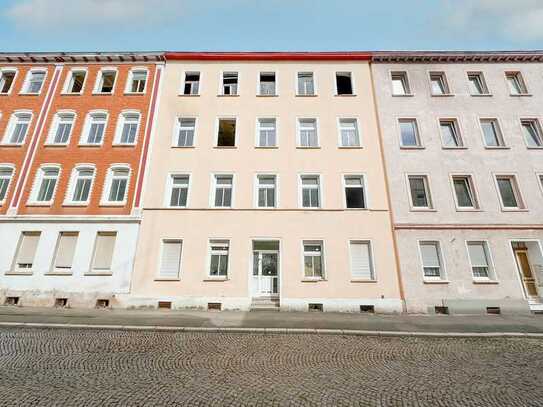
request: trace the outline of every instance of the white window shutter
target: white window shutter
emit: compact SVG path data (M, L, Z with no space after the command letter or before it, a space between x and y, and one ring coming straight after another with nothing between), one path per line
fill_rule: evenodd
M439 268L440 264L438 251L436 243L425 243L421 245L421 250L423 261L423 266L430 268Z
M488 266L488 264L484 246L484 243L469 243L468 246L469 253L471 262L473 266Z
M93 270L110 270L111 266L112 260L116 237L116 233L100 233L97 235L96 244L93 265Z
M17 258L17 263L24 264L33 264L40 236L40 234L32 233L23 233L18 255Z
M350 242L351 255L351 259L352 275L354 278L367 279L374 279L373 272L371 260L370 242Z
M59 240L55 262L55 268L66 269L71 269L76 246L77 240L77 233L61 233Z
M160 277L167 278L179 278L180 263L182 247L182 241L164 241L162 249L162 255L160 267Z

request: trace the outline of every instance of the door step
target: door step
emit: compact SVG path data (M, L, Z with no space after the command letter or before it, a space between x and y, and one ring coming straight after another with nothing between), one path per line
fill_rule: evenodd
M273 297L256 297L252 299L250 311L279 311L280 307L279 298Z

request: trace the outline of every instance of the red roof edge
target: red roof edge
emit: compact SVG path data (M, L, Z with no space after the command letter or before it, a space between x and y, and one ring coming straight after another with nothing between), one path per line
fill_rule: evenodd
M301 61L305 60L318 61L334 60L335 61L368 61L372 58L372 54L367 52L165 52L165 60L202 60L231 61Z

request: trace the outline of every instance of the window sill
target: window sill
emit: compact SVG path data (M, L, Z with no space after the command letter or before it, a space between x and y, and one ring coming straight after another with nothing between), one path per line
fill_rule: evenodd
M225 150L232 150L237 149L237 146L215 146L212 148L222 150L224 149Z
M88 144L80 143L79 142L78 147L87 148L98 148L102 147L102 143L98 144Z
M199 97L202 95L198 94L185 94L182 93L178 94L178 96L183 97Z
M345 207L344 210L347 211L367 211L370 209L366 207Z
M504 212L527 212L530 211L526 208L502 208L501 211Z
M510 94L511 97L529 97L533 96L532 94L528 93L522 93L520 94Z
M112 92L92 92L92 95L97 96L111 96L115 94Z
M400 150L423 150L426 148L423 146L400 146Z
M451 93L447 93L445 94L431 94L432 97L453 97L456 95Z
M268 98L272 98L280 96L277 94L267 95L257 94L256 97Z
M28 207L48 207L52 206L53 202L54 201L49 201L51 202L27 202L26 205Z
M69 143L62 144L56 143L47 143L43 145L45 146L43 147L50 148L64 148L69 146Z
M137 145L137 143L115 143L111 145L113 146L111 147L115 148L132 147L136 147Z
M145 91L143 92L124 92L124 95L127 96L141 96L145 95L146 92Z
M126 205L126 202L122 202L116 203L102 202L98 205L101 207L122 207Z
M33 275L33 272L31 271L18 272L16 271L7 271L3 274L10 276L14 276L18 275L23 276L29 276Z
M322 148L320 146L312 147L306 146L308 147L304 146L298 146L295 148L302 150L317 150Z
M543 146L535 146L537 147L531 146L527 146L527 149L530 150L543 150Z
M53 272L48 272L43 274L46 276L71 276L74 274L70 271L71 272L65 272L55 271Z
M493 285L495 285L499 284L499 282L495 280L485 279L474 279L473 282L473 284Z
M39 96L41 93L42 92L36 93L21 92L17 95L22 96Z
M484 146L485 150L510 150L511 148L512 147L506 146Z
M442 146L442 150L467 150L468 148L467 146L463 146L453 147Z
M279 148L278 146L255 146L255 149L270 150L275 150Z
M0 97L3 96L9 96L12 94L9 92L7 93L0 93Z
M356 94L336 94L333 96L338 97L355 97L358 95Z
M203 279L204 282L222 282L229 281L229 278L227 277L218 277L214 278L212 277L208 277Z
M215 210L230 210L235 209L231 206L225 207L227 206L221 207L217 207L213 206L208 209Z
M410 211L413 212L437 212L437 209L431 208L411 208Z
M160 282L167 282L172 281L170 282L180 281L180 278L176 278L174 277L170 278L162 277L157 277L153 279L155 280L153 281Z
M91 271L93 272L88 272L84 273L84 276L111 276L113 275L111 271L102 271L104 272L98 271Z
M23 143L2 143L1 146L4 147L21 147L25 144Z
M85 207L89 205L89 204L88 200L87 202L65 202L61 205L64 207Z
M194 146L178 146L172 145L171 148L178 149L193 149L196 147Z
M485 94L470 94L470 96L475 97L492 97L493 95L489 93Z
M305 278L301 280L301 282L306 283L315 283L327 281L326 279L322 278Z
M435 280L423 279L423 283L426 284L449 284L450 282L451 281L445 280Z
M371 279L351 279L350 282L353 283L377 283L377 280Z
M482 209L480 208L457 208L459 207L455 208L457 212L482 212Z
M392 97L400 97L398 98L407 97L414 97L415 95L411 93L407 93L409 94L392 94Z
M309 95L296 94L295 96L298 97L303 97L301 98L309 97L309 98L313 97L317 97L319 95L315 94Z
M238 97L241 95L237 94L226 95L222 94L218 94L217 97L227 97L225 98L234 97Z
M338 149L351 150L359 150L365 148L362 146L338 146Z

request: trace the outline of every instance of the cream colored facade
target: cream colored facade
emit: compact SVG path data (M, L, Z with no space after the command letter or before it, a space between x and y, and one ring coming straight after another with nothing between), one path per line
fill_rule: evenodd
M281 310L308 310L309 304L321 304L324 311L360 311L360 306L374 305L376 312L401 312L402 308L376 114L372 92L370 67L368 61L243 61L191 60L187 61L168 61L165 69L144 192L143 216L130 295L122 299L125 306L157 306L159 301L171 302L172 308L196 307L206 309L209 303L220 303L222 309L248 309L258 297L277 297ZM253 242L270 241L278 253L278 278L276 292L262 292L254 275ZM350 242L370 243L373 278L357 278L352 274ZM346 209L343 177L350 174L363 175L367 209ZM255 181L258 174L276 175L276 208L256 208ZM319 175L321 208L301 208L300 178L302 174ZM229 241L227 277L210 276L210 240ZM232 208L213 208L214 174L231 174L233 178ZM323 278L308 278L304 271L304 243L322 242ZM173 174L184 174L190 177L187 208L168 208L170 198L169 177ZM178 276L160 277L165 242L182 244ZM277 146L273 148L256 148L258 118L275 118L277 126ZM341 118L357 119L361 145L358 149L340 147L339 122ZM316 118L319 148L298 147L298 122L300 118ZM173 147L177 132L175 126L178 118L196 118L194 147ZM236 147L216 147L218 118L236 118ZM316 96L296 96L298 72L313 72ZM260 72L275 73L277 96L257 96ZM336 96L336 72L350 72L355 95ZM223 73L238 72L238 96L220 96ZM199 95L181 95L186 72L199 72Z

